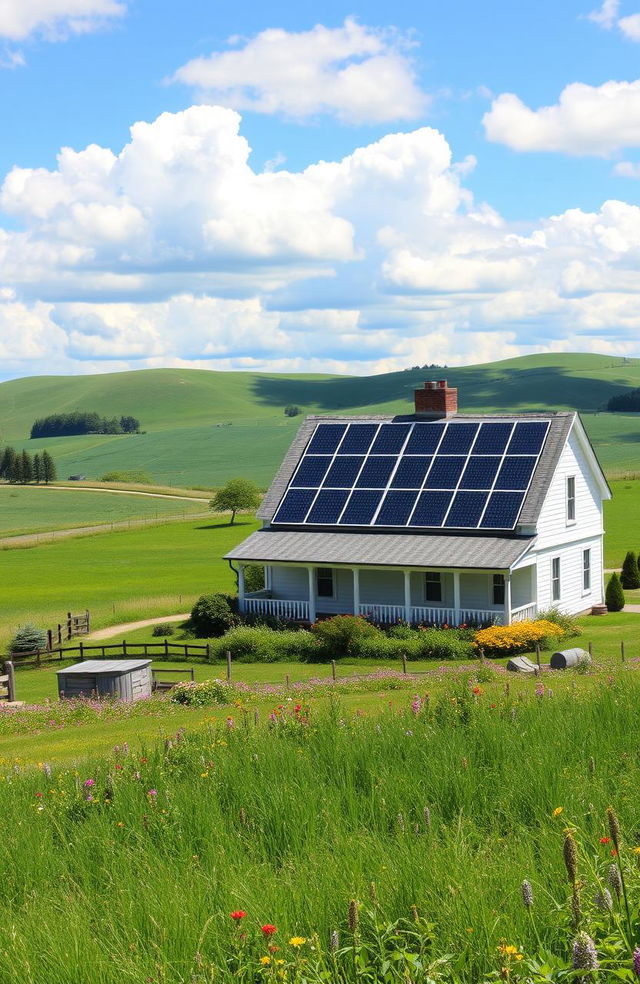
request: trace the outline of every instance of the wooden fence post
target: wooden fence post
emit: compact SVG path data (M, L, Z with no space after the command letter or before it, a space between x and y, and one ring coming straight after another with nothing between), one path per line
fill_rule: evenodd
M165 636L164 643L164 655L165 659L168 659L169 652L168 649L168 641L166 637Z
M6 660L3 665L4 672L8 678L7 682L8 702L14 702L16 698L15 695L15 675L13 661Z
M122 644L123 656L126 656L127 654L127 645L126 640L123 639Z
M48 629L47 634L47 647L49 651L51 651L53 647L53 631Z
M60 623L58 623L57 631L58 641L58 645L61 646L62 644L62 627Z
M80 656L80 660L82 661L84 657L83 647L83 643L81 639L79 644Z
M407 661L406 654L404 653L402 655L402 659L403 673L407 675Z
M227 667L227 681L230 682L231 680L231 652L227 651L226 655Z
M206 658L209 663L211 660L211 648L209 643L207 642L205 649L206 649Z
M332 677L335 682L336 678L336 667L335 660L331 660L332 676Z
M70 640L72 637L72 627L71 612L67 612L67 640Z
M622 640L620 644L621 654L621 661L625 663L625 650L624 641Z
M89 610L86 610L86 633L89 634L90 632L90 614Z
M588 648L589 656L592 657L592 644L591 640L588 644Z

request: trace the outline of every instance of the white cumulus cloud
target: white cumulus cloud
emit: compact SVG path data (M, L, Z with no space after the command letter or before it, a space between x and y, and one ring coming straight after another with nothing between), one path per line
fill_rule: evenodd
M250 39L231 39L232 47L189 62L176 71L172 80L186 84L195 89L200 99L240 109L269 114L279 113L295 120L329 113L345 123L379 123L416 118L424 112L429 100L417 84L406 37L393 30L368 27L348 18L341 27L334 28L318 25L307 31L295 32L271 28Z
M632 82L620 81L609 81L599 86L592 86L582 83L572 83L563 90L557 104L536 109L529 108L514 93L503 93L496 98L483 118L484 132L490 141L501 143L517 151L554 151L574 155L607 156L626 147L640 146L640 79Z
M86 33L95 30L114 18L121 17L125 12L125 3L120 0L0 0L0 37L12 41L23 41L33 34L40 34L51 40L57 40L72 34Z
M628 40L640 42L640 13L636 13L619 18L620 6L620 0L603 0L602 6L587 15L588 19L594 22L606 30L611 30L616 26Z

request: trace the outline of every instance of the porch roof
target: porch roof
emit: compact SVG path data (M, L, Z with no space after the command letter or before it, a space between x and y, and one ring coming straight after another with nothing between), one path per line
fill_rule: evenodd
M508 538L477 536L391 534L387 533L347 533L283 531L266 529L255 532L225 555L226 559L266 563L307 563L319 565L340 564L350 566L430 567L508 570L526 553L536 537Z

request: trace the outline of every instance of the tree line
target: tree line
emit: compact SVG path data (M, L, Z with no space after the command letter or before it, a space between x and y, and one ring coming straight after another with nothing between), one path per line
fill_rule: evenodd
M55 463L48 451L31 455L27 451L17 452L14 448L7 446L0 457L0 479L13 484L48 483L57 479L57 473Z
M68 413L59 413L35 420L31 428L30 437L33 438L81 435L90 433L97 434L111 434L138 433L140 429L140 421L135 417L128 415L111 418L102 417L96 412L75 411Z
M640 388L636 388L626 393L611 397L607 404L607 410L611 412L640 412Z

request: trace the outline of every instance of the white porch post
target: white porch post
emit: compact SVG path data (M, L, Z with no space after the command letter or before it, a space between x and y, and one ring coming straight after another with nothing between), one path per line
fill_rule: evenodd
M310 623L314 623L316 619L316 607L315 584L315 568L309 565L308 570L309 600L309 619Z
M461 603L460 584L460 571L454 571L453 574L454 596L454 620L456 625L460 623L461 619L460 614Z
M353 568L352 575L353 573L353 601L354 615L359 616L360 596L359 568Z
M511 624L511 572L507 571L504 575L505 583L504 606L504 624L507 625Z
M272 584L272 570L271 566L264 566L264 573L265 589L271 590Z
M407 570L404 570L404 595L405 621L410 624L411 622L411 571Z
M245 573L243 564L239 564L238 571L238 605L240 613L245 613Z

